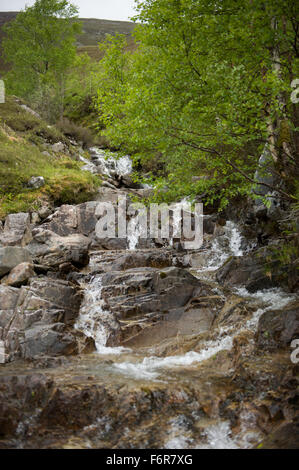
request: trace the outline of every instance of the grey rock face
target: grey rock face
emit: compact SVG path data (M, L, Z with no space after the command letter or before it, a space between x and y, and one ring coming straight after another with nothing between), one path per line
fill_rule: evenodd
M14 311L16 307L19 295L19 290L15 288L0 285L0 340L4 340L3 335L4 329L9 323L13 317Z
M149 267L147 268L139 268L127 270L123 272L114 272L106 273L103 277L103 289L102 294L111 311L115 311L118 318L124 318L139 314L143 314L153 312L166 312L173 308L177 308L186 304L194 293L199 284L197 280L190 274L182 269L173 267L168 267L161 270Z
M21 263L26 262L32 263L32 259L30 254L28 250L24 248L12 246L8 246L6 247L0 248L0 276L4 275L11 271L15 267Z
M16 289L0 286L0 298L6 295L7 299L0 317L2 328L2 338L5 342L6 353L11 361L19 357L32 358L38 355L74 354L85 348L92 346L90 340L86 340L81 334L74 331L72 327L77 317L82 299L81 292L66 281L54 280L45 277L32 279L29 286Z
M20 244L20 245L24 246L31 240L30 221L30 214L21 212L22 213L11 214L6 217L3 231L0 234L0 243L4 246L12 246Z
M83 267L87 265L89 260L88 250L91 240L87 237L81 234L73 234L66 236L60 236L49 230L42 228L33 229L34 240L27 246L35 262L44 265L54 267L59 267L60 265L68 262L73 264L76 267Z
M281 263L273 254L273 247L277 252L279 249L279 245L268 245L252 252L242 257L232 257L217 271L216 278L220 284L229 287L244 287L250 292L255 292L259 290L278 287L294 292L298 291L299 286L298 261L294 262L292 265L284 266Z
M266 289L280 286L287 283L286 276L284 280L284 274L279 265L279 261L271 261L267 258L271 253L267 247L266 248L262 248L242 257L231 257L218 271L216 277L218 282L222 285L232 287L241 286L246 288L250 292L254 292L262 289Z
M66 236L71 234L80 233L84 235L89 236L94 230L97 220L95 212L98 203L94 201L89 202L77 205L63 205L50 217L50 221L45 223L43 227L61 236Z

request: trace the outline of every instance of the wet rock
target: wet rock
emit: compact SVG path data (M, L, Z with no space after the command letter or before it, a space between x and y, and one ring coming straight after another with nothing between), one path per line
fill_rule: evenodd
M250 292L254 292L258 290L266 289L274 287L279 287L283 284L287 284L287 277L277 260L271 259L271 252L267 246L262 248L242 257L230 257L217 272L216 277L218 282L222 285L230 287L240 286L244 287Z
M32 259L30 253L27 249L19 247L11 246L0 248L0 277L11 271L15 267L21 263L26 262L32 263Z
M203 233L206 234L213 234L215 230L216 226L216 217L213 215L205 215L203 219Z
M103 277L103 297L111 308L118 311L118 317L123 318L138 313L160 312L167 311L172 308L177 308L186 304L199 286L199 282L190 274L182 269L173 267L169 267L162 270L151 268L138 268L128 270L122 273L116 272L106 273Z
M201 251L190 255L190 263L192 267L192 268L197 269L201 268L206 265L208 260L210 256L209 252L205 250L203 250Z
M299 424L298 420L289 423L280 425L277 429L270 433L263 441L258 444L257 449L299 449Z
M125 250L127 247L127 240L124 238L100 238L96 237L92 244L92 248L96 249L113 250Z
M5 282L6 285L14 287L19 287L22 285L26 285L29 280L29 279L35 275L35 274L32 263L25 262L21 263L11 270Z
M299 302L295 302L288 305L282 310L269 310L262 315L259 321L258 330L256 338L256 341L258 348L270 351L282 348L289 348L293 339L299 339Z
M89 260L88 249L90 245L91 241L88 237L80 234L72 234L68 236L60 236L49 230L45 230L44 228L38 228L33 230L33 234L34 240L28 245L28 249L36 263L47 266L55 267L70 262L76 267L83 267L87 265Z
M118 271L112 271L108 270L102 277L102 297L105 302L105 307L119 323L119 334L112 337L116 339L120 336L123 342L139 334L144 330L146 331L136 342L134 339L134 345L148 344L157 342L159 338L176 336L180 330L185 334L193 334L199 324L203 325L204 321L210 324L211 319L214 315L213 309L198 311L195 305L188 306L188 313L184 312L183 307L195 296L200 294L204 295L206 291L204 285L185 270L174 267L157 268L149 267L140 267L126 270L122 272ZM184 326L184 319L188 318ZM154 328L155 324L159 325Z
M34 189L38 189L44 186L45 185L45 181L43 177L42 176L38 176L36 177L32 177L28 182L28 187Z
M30 214L21 212L22 213L11 214L6 217L3 231L0 234L0 243L5 246L9 246L20 245L24 246L31 240L30 221Z
M40 356L44 354L51 354L58 355L56 354L68 355L77 353L78 351L76 338L72 334L68 332L65 324L60 323L56 323L53 325L34 325L30 328L26 329L24 333L24 343L22 347L23 351L22 356L26 359Z

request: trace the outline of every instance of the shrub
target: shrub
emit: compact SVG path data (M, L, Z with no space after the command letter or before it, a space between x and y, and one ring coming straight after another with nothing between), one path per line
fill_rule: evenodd
M67 118L63 117L58 121L57 125L58 129L62 132L67 136L77 141L82 143L84 147L88 147L92 146L94 142L94 138L90 130L79 125L71 121Z

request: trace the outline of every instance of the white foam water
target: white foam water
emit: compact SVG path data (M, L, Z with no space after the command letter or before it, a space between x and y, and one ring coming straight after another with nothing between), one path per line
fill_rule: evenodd
M224 230L224 234L217 237L213 242L210 251L210 256L208 257L207 264L201 268L196 270L198 273L215 271L221 267L230 256L234 256L239 257L243 256L243 251L241 247L243 239L239 230L238 229L236 224L231 221L227 221Z
M123 156L116 158L111 152L107 152L96 147L90 149L95 166L104 174L110 177L119 176L124 176L130 174L132 171L132 162L129 156Z
M114 316L109 310L104 310L104 302L102 298L102 275L95 275L86 288L82 305L80 309L78 320L75 325L76 329L83 332L86 336L94 339L96 348L99 354L120 354L129 350L127 348L119 347L107 347L106 344L109 338L109 335L118 329L119 325Z
M85 163L85 164L82 168L82 170L87 171L88 171L93 174L97 174L98 172L96 165L89 160L84 157L81 155L79 155L79 158L81 162Z
M193 441L190 431L188 431L188 419L183 415L179 415L176 417L169 420L170 427L168 431L169 436L165 443L163 447L165 449L184 449L191 448Z
M297 299L299 295L287 293L280 288L276 288L266 289L252 293L248 292L247 288L237 288L236 292L238 296L251 300L256 300L263 305L255 311L252 317L248 320L246 324L246 328L253 330L255 330L258 324L258 322L262 314L269 310L276 309L282 309L291 302Z
M122 373L137 379L144 379L153 380L158 378L162 373L163 369L188 366L201 362L210 358L220 351L225 350L230 350L232 347L232 337L226 334L224 330L219 335L223 334L226 336L221 337L215 341L209 341L206 343L206 347L199 352L190 351L183 355L160 357L153 356L144 358L142 362L137 363L127 362L117 363L112 366L117 369Z
M204 435L206 442L197 446L196 445L196 449L239 449L240 447L232 437L232 434L229 422L223 421L211 426L205 430Z
M127 237L128 249L133 251L137 248L141 232L139 224L138 214L137 216L131 218L128 223L127 232Z

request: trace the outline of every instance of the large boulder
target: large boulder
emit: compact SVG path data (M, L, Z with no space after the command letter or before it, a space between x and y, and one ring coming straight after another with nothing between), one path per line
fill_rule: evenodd
M270 351L273 350L285 348L289 348L292 340L299 338L299 301L287 305L282 311L281 309L275 310L269 310L264 313L259 320L258 331L257 330L256 340L258 348Z
M7 216L5 220L4 229L0 234L0 243L4 246L10 246L19 245L24 246L31 240L30 221L30 214L21 212L22 213L11 214Z
M25 262L21 263L14 268L12 270L5 281L5 284L9 286L16 287L27 284L30 278L34 276L35 274L32 263Z
M24 248L13 246L8 246L0 248L0 278L9 272L15 267L21 263L26 262L32 263L32 258L28 250Z
M147 267L130 269L123 272L114 271L104 274L102 280L103 285L102 296L108 305L110 310L115 312L118 318L126 318L153 312L166 313L171 309L181 307L187 303L199 286L198 280L186 271L182 269L174 267L169 267L161 269Z
M50 267L58 267L66 263L70 263L74 266L78 268L84 267L88 264L89 260L88 250L91 242L89 238L81 234L73 234L66 236L60 236L53 232L41 227L33 230L34 239L27 247L31 254L35 262Z
M124 271L112 271L108 263L105 267L106 272L101 279L101 295L104 302L104 310L110 313L118 324L118 330L116 331L114 321L107 344L113 345L120 341L131 346L146 346L154 344L166 338L174 337L178 334L191 335L209 330L216 314L213 301L205 301L199 306L191 301L199 297L207 298L214 297L212 290L208 285L199 281L184 269L173 267L139 267L128 269ZM168 264L168 259L148 258L148 264L154 263ZM125 257L120 261L120 266L128 268L129 259Z
M58 209L48 219L43 225L43 228L51 231L61 236L67 236L73 234L81 234L88 236L94 231L97 220L95 213L98 202L94 201L90 201L79 205L63 205Z
M299 286L298 271L295 266L292 267L288 266L284 267L277 258L273 257L273 252L270 246L262 248L242 257L230 257L217 272L216 277L218 282L222 285L229 287L236 287L241 286L246 288L249 292L253 292L264 289L283 286L293 291ZM274 249L279 250L279 246L275 246Z
M2 319L3 327L2 338L5 342L6 353L10 361L20 357L30 359L37 356L46 355L56 355L61 354L66 355L78 353L87 348L92 347L91 340L86 340L81 333L75 331L73 326L78 316L82 298L81 292L69 283L61 280L55 280L45 277L32 279L28 287L22 287L16 299L16 289L6 291L10 296L10 301Z

